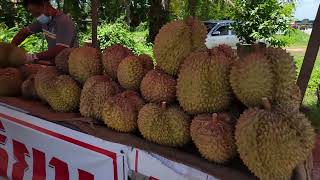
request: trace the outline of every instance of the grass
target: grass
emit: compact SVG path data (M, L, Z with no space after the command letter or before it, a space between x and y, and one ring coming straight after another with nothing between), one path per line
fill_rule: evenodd
M288 44L287 46L291 48L306 48L310 37L309 35L299 30L292 30L288 35L284 36L278 36L279 39L283 40Z
M306 93L303 101L303 105L308 108L307 116L312 122L312 123L319 132L320 128L320 107L317 107L317 101L316 90L320 83L320 55L318 55L312 74L310 79ZM303 61L304 53L293 53L297 67L298 70L300 70Z

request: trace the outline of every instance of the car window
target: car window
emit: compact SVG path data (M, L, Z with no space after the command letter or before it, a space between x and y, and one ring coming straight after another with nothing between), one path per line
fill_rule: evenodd
M215 27L217 23L204 23L207 28L207 32L209 33L213 27Z
M219 27L216 31L219 31L220 33L220 35L228 35L229 30L229 26L223 26Z

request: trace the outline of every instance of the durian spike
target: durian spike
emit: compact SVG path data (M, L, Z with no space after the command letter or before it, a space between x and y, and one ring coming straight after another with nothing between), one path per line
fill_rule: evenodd
M271 102L270 102L268 98L264 97L263 99L262 97L262 101L263 107L267 110L271 110L272 108Z
M167 106L167 102L162 102L161 105L161 109L164 110L165 110Z
M154 66L154 70L158 71L159 72L163 72L158 66Z
M213 113L212 116L212 122L215 123L218 119L218 114L217 113Z

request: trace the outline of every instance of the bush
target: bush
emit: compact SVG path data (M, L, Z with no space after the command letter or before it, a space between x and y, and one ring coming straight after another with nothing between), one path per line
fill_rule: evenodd
M300 30L295 30L295 29L291 31L291 32L286 35L280 35L276 37L281 41L285 42L286 45L290 47L290 46L297 47L306 47L309 41L310 35L309 35L305 33Z
M100 44L101 49L105 49L105 48L115 44L121 44L131 49L136 54L140 54L144 53L152 56L152 44L148 43L146 43L147 33L147 29L145 29L145 24L143 24L137 28L137 31L130 31L130 27L124 22L122 20L118 20L117 22L110 24L112 23L105 23L101 24L98 28L98 37Z

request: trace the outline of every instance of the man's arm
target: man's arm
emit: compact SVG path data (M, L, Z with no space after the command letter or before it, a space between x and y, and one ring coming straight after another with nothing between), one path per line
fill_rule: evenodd
M24 28L20 30L13 39L11 43L16 46L18 46L28 37L32 34L29 30L28 28Z
M26 38L33 34L38 33L42 31L42 25L36 21L37 22L35 22L20 30L18 34L14 37L11 43L15 45L15 46L19 46Z
M67 47L59 45L54 46L56 47L51 48L47 51L42 52L37 54L36 55L39 60L45 60L54 62L54 60L57 54L58 55L63 49L67 48Z

